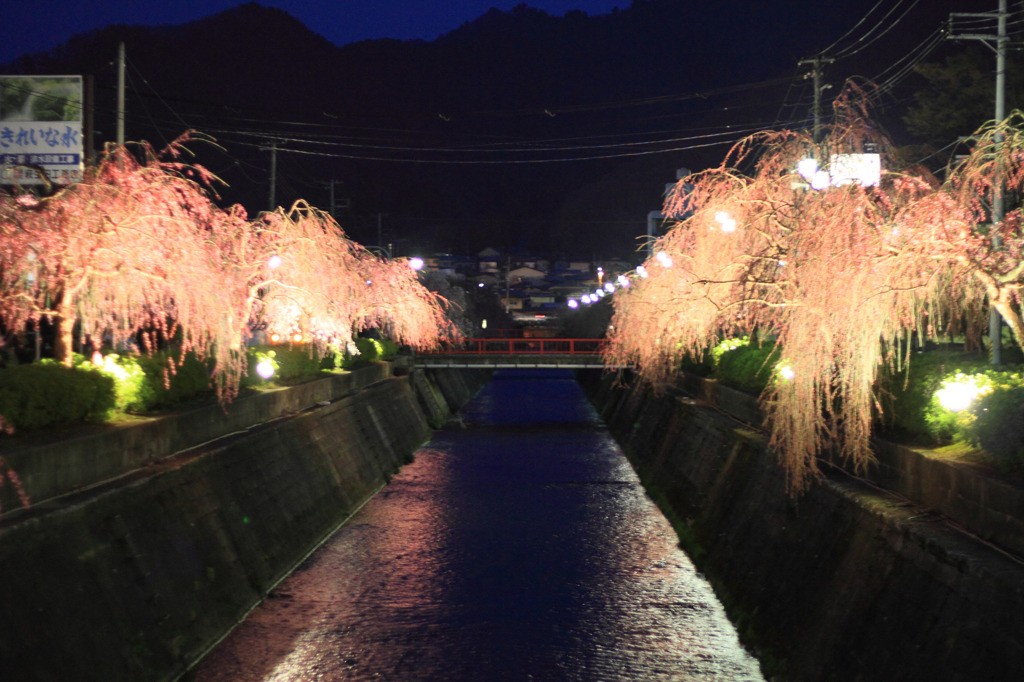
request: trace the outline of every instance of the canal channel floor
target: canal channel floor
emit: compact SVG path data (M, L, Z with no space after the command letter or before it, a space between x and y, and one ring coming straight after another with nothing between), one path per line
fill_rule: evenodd
M757 661L743 648L710 587L679 547L670 524L645 494L639 480L568 371L501 371L462 412L459 422L439 432L393 480L276 589L185 678L197 682L351 680L763 680Z

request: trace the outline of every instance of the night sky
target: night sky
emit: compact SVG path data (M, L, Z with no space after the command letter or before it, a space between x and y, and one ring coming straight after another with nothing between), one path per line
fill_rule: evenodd
M719 163L729 144L758 129L808 126L812 86L799 61L823 52L838 59L824 74L834 88L853 75L879 87L881 105L874 113L889 132L899 134L900 117L912 99L916 62L939 59L954 46L940 35L950 12L994 12L1000 0L819 0L805 5L803 0L734 0L728 3L685 0L686 21L669 25L647 44L624 33L621 50L601 41L587 54L588 89L572 92L573 83L541 93L542 100L528 101L533 83L515 83L516 71L497 68L489 91L498 104L472 98L478 90L452 90L434 101L418 101L431 118L420 122L415 106L388 108L404 99L381 100L387 125L350 123L344 132L356 141L340 147L295 142L294 129L280 122L300 115L257 111L259 124L224 110L235 91L182 95L166 85L147 103L129 101L129 139L171 140L186 126L214 135L226 151L208 151L199 160L227 182L226 201L243 203L251 212L266 207L270 174L264 149L267 130L289 142L280 147L275 202L287 204L300 196L318 206L329 205L329 184L340 178L354 215L345 226L358 240L378 240L382 215L386 242L414 233L452 248L476 248L475 241L495 242L509 233L526 243L604 243L632 251L636 233L646 230L646 213L661 206L663 188L682 166L697 170ZM337 46L379 38L432 41L497 8L507 13L522 3L557 17L578 9L593 17L630 9L631 0L261 0L260 5L281 9ZM56 48L74 36L116 24L158 26L185 24L243 4L242 0L180 0L164 3L141 0L108 0L90 5L79 0L5 0L0 15L0 63ZM149 93L150 83L139 78L156 73L169 62L162 58L148 65L133 51L130 96ZM467 161L453 154L496 142L514 142L533 154L480 152ZM318 102L303 125L334 126L339 103ZM1024 28L1024 1L1010 0L1011 30L1019 37ZM613 75L623 62L636 69L625 95ZM568 57L564 64L547 62L529 73L549 76L574 64ZM361 55L393 54L396 46L366 46ZM433 96L445 88L424 74ZM519 63L513 53L494 62L503 65ZM111 107L109 92L99 92L100 106ZM642 81L641 72L670 75ZM110 139L110 125L96 134ZM494 234L476 227L485 220ZM221 60L221 53L206 53L208 59ZM161 138L144 124L160 127Z
M0 63L6 63L24 54L49 50L61 44L74 35L114 24L172 25L188 22L242 4L241 0L175 0L171 2L153 2L149 0L105 0L95 3L86 3L79 0L5 0L0 17L3 27L0 43ZM259 4L283 9L338 46L361 40L383 38L432 40L484 14L492 7L507 11L522 3L522 0L260 0ZM616 7L627 8L631 0L531 0L525 4L561 17L569 10L582 10L591 15L604 14Z

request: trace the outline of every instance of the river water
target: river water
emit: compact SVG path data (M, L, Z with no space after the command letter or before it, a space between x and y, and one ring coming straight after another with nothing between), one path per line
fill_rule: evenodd
M195 681L418 680L763 680L756 660L744 650L710 587L679 548L672 528L645 493L631 467L568 371L501 371L461 413L462 425L441 430L392 481L267 598L194 672Z

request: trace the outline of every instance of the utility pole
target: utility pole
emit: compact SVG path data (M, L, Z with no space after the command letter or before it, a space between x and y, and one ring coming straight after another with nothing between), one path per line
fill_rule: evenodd
M335 186L343 184L344 181L332 179L326 184L329 188L329 213L335 220L339 219L337 213L338 209L346 209L350 207L350 198L343 196L340 200L336 197Z
M125 67L126 63L125 48L125 44L120 41L118 51L117 106L116 141L118 145L124 145L125 141Z
M271 151L270 170L269 207L270 212L276 209L276 176L277 154L277 145L276 140L270 142L270 147L259 147L260 151Z
M1005 96L1006 54L1008 46L1007 25L1007 0L999 0L999 6L996 13L951 13L949 19L949 29L948 38L956 40L979 40L995 52L996 56L995 107L994 117L997 125L1005 119ZM997 175L992 200L992 226L993 230L992 245L994 250L1001 248L1001 241L995 229L1002 221L1004 216L1004 199L1001 184L1001 177ZM991 351L990 362L994 365L1001 365L1001 320L998 313L990 303L989 335ZM989 19L996 18L996 34L980 32L957 33L956 19ZM1001 142L1001 137L997 136L996 143Z
M820 142L821 123L822 115L821 98L823 91L832 86L828 85L822 85L821 81L823 65L832 63L834 59L820 56L809 59L801 60L797 66L804 66L809 65L813 68L810 75L813 79L814 100L813 111L814 122L813 127L813 139L815 143Z

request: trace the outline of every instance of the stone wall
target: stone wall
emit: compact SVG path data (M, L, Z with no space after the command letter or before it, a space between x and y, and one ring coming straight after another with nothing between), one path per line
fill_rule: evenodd
M659 393L637 383L628 389L616 388L608 380L590 383L593 399L651 492L676 524L685 547L710 580L773 680L1016 680L1024 668L1024 565L1019 558L984 542L938 513L838 471L795 500L787 495L784 475L759 433L699 400Z
M68 430L0 439L0 453L11 468L17 472L30 499L37 504L53 497L84 489L138 469L172 453L294 413L321 402L333 400L385 379L391 375L392 364L381 362L349 372L336 374L291 387L257 393L226 405L212 404L180 410L154 417L144 417L119 425L82 426L70 429L75 437L69 446ZM12 487L0 487L0 509L9 510L18 506L19 502Z
M324 401L170 457L151 457L146 466L94 487L59 496L4 517L0 533L0 675L20 680L174 680L261 600L269 590L385 484L392 475L430 435L429 421L443 420L447 410L461 405L486 382L487 373L446 370L443 377L418 372L387 378L337 399ZM69 440L64 451L77 449Z

